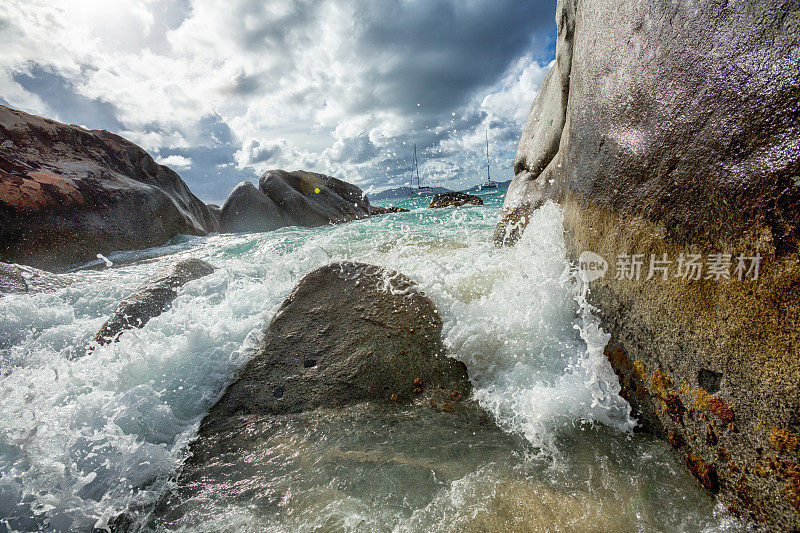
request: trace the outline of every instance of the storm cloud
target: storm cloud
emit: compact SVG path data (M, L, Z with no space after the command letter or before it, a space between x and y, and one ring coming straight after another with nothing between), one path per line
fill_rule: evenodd
M0 7L0 36L7 45L0 59L0 100L7 105L91 128L109 129L130 139L176 169L202 199L219 201L242 179L254 180L264 168L306 169L332 174L372 190L408 183L414 143L418 146L424 179L439 186L464 187L478 183L483 166L484 134L488 129L496 179L510 179L514 149L532 100L553 56L555 1L468 0L294 1L219 0L169 1L79 0L61 1L5 1Z

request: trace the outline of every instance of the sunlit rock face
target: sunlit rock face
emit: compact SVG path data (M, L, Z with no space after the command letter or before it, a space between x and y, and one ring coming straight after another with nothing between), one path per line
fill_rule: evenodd
M563 203L567 241L575 260L586 250L600 255L611 264L608 274L590 283L589 300L603 311L603 328L613 335L606 351L620 378L624 393L638 412L642 425L670 439L687 456L689 469L733 511L762 524L789 529L800 528L800 445L785 445L784 435L795 444L800 430L800 376L798 230L800 210L800 115L800 8L795 2L758 0L698 3L639 0L622 4L605 0L562 0L557 7L557 58L533 105L515 160L516 178L510 186L494 238L499 245L515 243L534 211L548 198ZM635 254L641 254L642 276L619 276L619 268ZM690 254L699 254L702 271L697 277L680 275ZM738 269L738 258L760 257L759 276ZM667 268L647 275L656 258ZM714 273L722 258L724 275Z
M201 235L218 230L217 221L174 171L157 163L140 147L108 131L88 130L28 114L0 105L0 259L45 268L58 269L95 258L97 253L144 248L159 245L177 234Z
M333 177L313 172L299 171L270 170L262 174L259 180L259 190L277 204L286 218L294 225L305 226L316 226L349 221L370 216L370 202L359 187Z

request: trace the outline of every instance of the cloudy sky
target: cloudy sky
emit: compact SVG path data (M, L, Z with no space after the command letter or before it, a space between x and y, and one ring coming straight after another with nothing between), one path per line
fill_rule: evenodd
M262 170L275 168L312 170L333 175L373 190L409 184L413 143L418 145L424 182L461 189L478 183L485 173L484 136L488 128L495 180L511 179L513 154L530 105L554 55L554 0L45 0L1 0L0 5L0 103L65 122L116 132L146 148L157 160L174 168L202 200L223 201L230 189L244 179L255 181Z

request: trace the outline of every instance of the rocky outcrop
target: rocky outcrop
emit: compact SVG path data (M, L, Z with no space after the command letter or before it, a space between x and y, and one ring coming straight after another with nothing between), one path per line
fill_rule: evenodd
M97 253L144 248L162 244L177 234L201 235L217 229L215 220L203 203L193 195L177 174L167 167L158 164L140 147L112 133L67 125L0 106L0 260L27 264L48 269L58 269L95 258Z
M442 322L431 302L420 291L414 282L402 275L366 264L343 262L316 269L303 278L275 315L255 356L244 370L238 381L231 385L201 424L200 438L224 429L228 430L255 416L298 412L319 407L335 408L361 401L408 402L418 397L448 407L466 397L471 389L465 365L445 356L441 336Z
M72 276L55 274L30 267L22 265L14 264L0 263L0 296L7 294L25 294L43 292L59 289L69 285L75 281Z
M483 201L480 197L461 192L449 192L434 195L428 207L429 208L459 207L467 205L479 206L483 205Z
M604 330L612 334L606 353L619 376L625 395L646 427L670 441L685 458L689 470L733 512L772 529L800 529L800 371L800 256L798 246L800 211L800 114L800 8L796 2L761 0L696 4L643 0L621 3L604 0L559 0L557 11L557 57L534 102L515 160L515 178L508 191L494 240L512 244L522 233L533 209L549 199L562 203L567 242L575 259L586 250L602 255L611 266L608 275L590 282L589 301L601 310ZM755 257L760 257L758 278L752 269Z
M280 208L267 196L259 191L251 182L246 181L240 183L230 194L221 210L220 217L220 231L229 233L260 232L271 231L289 225Z
M379 215L394 213L410 212L408 209L395 206L384 207L382 206L370 205L370 215L374 216Z
M241 182L229 196L220 214L220 224L222 232L264 232L287 226L312 227L349 221L367 217L371 214L370 204L362 190L356 186L326 175L303 171L269 170L260 177L258 190L249 182Z
M178 295L178 289L190 281L206 276L214 272L214 268L206 262L195 258L187 258L179 261L160 270L151 277L134 292L120 303L115 311L102 327L95 337L95 341L102 345L115 341L125 329L142 328L151 319L161 314Z
M356 186L333 177L311 172L301 171L288 172L281 170L272 170L264 173L259 180L259 190L277 204L286 218L290 221L290 225L306 226L310 227L349 221L369 216L369 201L361 189Z

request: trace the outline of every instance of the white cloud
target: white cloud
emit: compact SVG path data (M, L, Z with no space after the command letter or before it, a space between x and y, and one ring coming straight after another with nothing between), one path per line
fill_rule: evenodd
M192 160L186 157L178 155L171 155L166 157L161 158L161 157L156 158L155 161L160 164L170 167L174 169L190 169L192 166Z
M369 183L398 183L406 180L412 142L419 144L425 170L444 183L471 175L481 149L484 129L489 126L495 154L510 167L511 155L528 109L546 68L533 59L535 37L553 34L553 0L520 3L513 0L475 0L467 6L452 0L430 0L423 2L355 0L292 1L288 0L190 0L190 6L168 0L7 0L0 5L0 37L5 45L0 60L0 96L10 105L55 118L114 130L159 156L162 152L194 162L185 177L190 184L229 189L246 173L276 167L307 168ZM233 162L238 170L227 178L220 172Z

